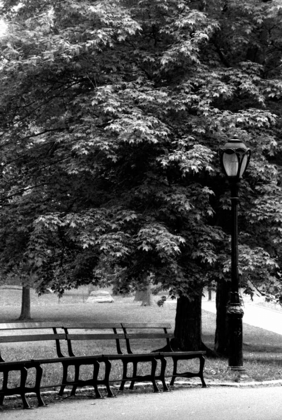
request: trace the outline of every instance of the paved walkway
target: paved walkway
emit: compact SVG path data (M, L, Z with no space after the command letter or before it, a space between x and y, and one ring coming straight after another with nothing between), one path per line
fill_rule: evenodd
M78 399L53 403L46 407L29 410L19 410L3 411L0 415L1 420L86 420L90 419L105 420L201 420L282 420L282 386L266 388L195 388L156 394L152 393L141 394L133 393L129 395L121 395L116 398L99 400L91 399Z
M160 420L184 420L188 418L192 420L237 420L241 418L245 420L282 420L282 387L274 383L269 387L248 388L244 386L236 388L208 387L207 389L197 388L177 390L167 393L156 394L152 393L120 395L116 398L99 400L84 398L71 400L67 399L62 402L52 403L47 407L30 410L0 410L1 420L66 420L86 420L96 418L100 420ZM263 306L255 302L245 302L243 322L247 324L268 330L282 335L282 310L276 310L270 306ZM216 313L215 302L204 299L202 305L204 310Z
M243 323L247 324L267 330L278 334L282 335L282 310L275 309L273 305L265 306L261 305L258 301L251 302L245 301L243 308L244 312ZM214 313L216 313L215 301L213 300L211 301L203 300L202 305L202 309ZM281 416L282 419L282 413Z

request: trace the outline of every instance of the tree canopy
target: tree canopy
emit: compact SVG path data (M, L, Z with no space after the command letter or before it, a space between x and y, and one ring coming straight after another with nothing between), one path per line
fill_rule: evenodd
M50 287L59 292L89 282L100 284L115 281L121 290L146 284L148 277L177 293L194 294L212 279L221 279L227 276L230 258L229 187L221 172L217 155L218 148L233 136L241 137L252 150L251 164L240 189L240 267L243 277L262 285L267 277L280 289L279 276L282 220L281 191L281 107L282 1L236 0L108 0L16 1L2 1L1 12L9 28L0 41L0 126L1 202L0 256L2 275L24 273L28 276L35 273L39 290Z

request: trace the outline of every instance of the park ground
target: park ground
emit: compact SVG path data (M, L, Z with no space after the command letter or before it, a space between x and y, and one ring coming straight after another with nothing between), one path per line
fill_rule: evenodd
M226 359L206 359L205 375L209 388L224 386L232 387L243 386L258 386L270 384L282 384L282 312L279 306L264 303L260 300L250 301L246 298L244 306L244 365L246 369L246 374L243 378L229 371ZM101 304L97 303L88 303L88 290L85 286L77 290L68 291L61 299L51 293L39 297L32 291L32 316L34 320L48 320L77 321L81 322L90 320L94 322L128 321L129 315L132 322L158 322L165 321L174 324L176 301L166 302L163 307L159 307L155 304L151 307L144 307L131 296L127 297L114 297L114 303ZM1 322L14 320L20 315L21 290L17 288L0 288L0 312ZM213 347L215 324L215 306L214 299L209 302L206 295L203 299L203 339L208 346ZM199 389L198 384L179 381L178 387L184 388L191 387L201 392L200 397L207 391ZM7 413L21 406L20 401L11 401L1 414ZM66 399L58 399L51 393L50 402L64 402ZM144 387L136 391L136 395L147 393ZM152 391L148 386L148 397ZM156 296L157 301L160 296ZM92 401L92 405L97 403Z

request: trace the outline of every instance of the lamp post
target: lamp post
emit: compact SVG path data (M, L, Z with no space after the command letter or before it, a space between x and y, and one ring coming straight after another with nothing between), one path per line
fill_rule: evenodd
M229 330L229 366L231 370L239 371L243 371L243 353L242 349L243 341L243 334L242 319L244 314L239 297L238 253L238 206L239 200L238 196L239 184L249 164L251 152L241 140L235 138L228 141L220 150L220 159L223 170L229 181L231 192L232 229L231 236L231 286L230 299L227 310Z

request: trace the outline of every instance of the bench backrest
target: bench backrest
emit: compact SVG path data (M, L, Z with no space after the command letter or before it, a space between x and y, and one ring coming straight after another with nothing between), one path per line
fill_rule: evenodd
M75 323L70 324L66 323L62 326L62 322L25 322L23 323L17 322L15 323L0 323L0 343L11 343L45 341L55 341L57 354L57 357L74 356L72 345L72 341L77 340L115 340L117 351L121 355L120 340L124 338L124 334L120 323ZM63 350L62 341L66 342L67 346L67 355ZM40 333L34 334L33 330L40 330ZM4 361L0 352L0 362ZM13 330L17 332L17 334L13 334ZM77 332L80 330L84 330L84 332ZM51 329L54 333L49 333ZM89 333L90 329L94 333Z
M66 336L62 326L62 322L51 322L39 321L37 322L12 322L0 323L0 343L12 343L44 341L55 341L57 353L60 351L60 340L66 339ZM40 330L45 332L36 334L35 334L35 330ZM4 360L0 351L0 362L4 362ZM57 333L56 329L61 328L60 333ZM18 334L13 334L14 331Z
M50 341L55 341L56 345L56 349L58 357L75 356L73 349L72 342L80 340L82 341L89 340L115 340L116 348L118 354L123 354L122 342L125 342L126 348L126 353L132 354L131 340L138 339L165 339L169 349L170 347L170 340L173 335L167 331L172 326L167 323L160 324L146 323L82 323L71 324L65 323L63 326L61 322L28 322L22 323L0 323L0 343L6 343ZM64 354L61 345L63 341L67 343L68 354ZM30 333L31 330L43 330L44 333L40 332L39 334ZM12 331L20 332L20 334L12 334ZM4 362L0 352L0 362ZM52 330L54 333L45 332L45 330ZM30 330L28 334L21 334L23 332ZM83 329L83 332L78 331Z
M171 324L169 323L121 323L125 336L127 352L129 354L133 354L130 340L135 339L165 339L166 343L166 347L168 351L172 351L170 341L173 337L173 333L167 331L171 329ZM143 330L150 330L147 333L141 332Z
M87 340L115 340L116 349L118 354L122 354L120 340L124 338L124 336L121 325L120 323L83 323L70 324L66 323L64 326L64 330L66 334L66 337L68 349L68 356L74 356L74 354L72 342L80 340L84 341ZM62 349L57 348L58 356L61 350ZM84 333L76 332L79 330L84 330Z
M67 322L64 326L68 348L68 356L74 356L74 354L72 342L79 340L115 340L116 346L116 350L118 354L124 354L124 352L131 354L133 353L130 341L136 339L165 339L168 350L169 352L171 350L170 345L170 340L174 335L167 330L172 328L170 323L162 323L158 324L154 323L87 323L67 324ZM81 333L76 331L80 329L88 332ZM125 352L123 349L123 341L125 344ZM110 331L105 334L105 330ZM98 332L100 331L104 331L103 333Z

